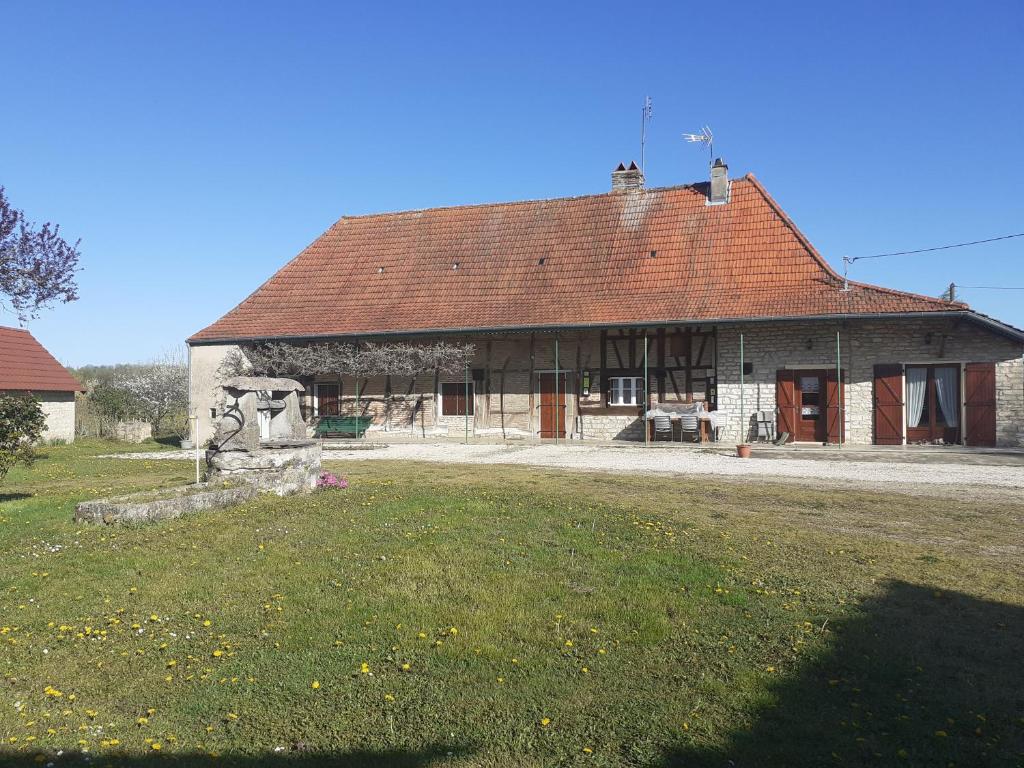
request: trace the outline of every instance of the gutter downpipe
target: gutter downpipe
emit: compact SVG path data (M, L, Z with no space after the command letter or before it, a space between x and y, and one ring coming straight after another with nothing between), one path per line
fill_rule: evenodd
M465 444L468 444L469 429L469 374L468 357L464 363L464 413L465 435L464 440Z

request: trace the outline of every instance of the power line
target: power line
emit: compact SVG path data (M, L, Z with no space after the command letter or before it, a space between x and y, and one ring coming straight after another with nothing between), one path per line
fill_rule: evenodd
M957 248L1000 241L1024 236L1024 233L1016 233L1003 236L973 241L920 249L897 252L885 253L865 256L845 257L843 259L851 263L858 260L879 258L883 257L916 254Z
M844 291L849 291L848 272L849 266L858 260L873 259L885 257L925 253L946 250L1006 240L1024 236L1024 233L1016 233L1007 235L990 238L926 248L897 252L893 252L853 257L843 256L843 269Z
M1024 290L1024 286L1012 287L1014 286L966 286L958 284L954 284L957 289L982 290Z

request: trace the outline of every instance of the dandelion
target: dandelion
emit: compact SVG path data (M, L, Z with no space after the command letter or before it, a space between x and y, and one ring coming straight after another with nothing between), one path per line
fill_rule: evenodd
M162 745L158 742L155 742L150 745L152 750L156 751L160 751L162 749Z
M420 639L426 639L427 636L426 633L421 631L416 636Z
M220 649L216 649L212 652L212 656L216 658L219 658L223 656L223 651Z
M208 619L207 619L202 622L203 627L210 627L212 622Z
M411 667L411 663L406 662L401 665L401 669L404 671L410 671Z
M391 702L395 702L395 698L393 694L387 693L384 697L385 701Z
M370 674L370 668L367 662L362 662L360 668L360 672L363 674Z
M542 717L539 722L542 727L546 727L550 724L551 720L547 717Z
M585 754L592 754L593 750L589 747L583 747L582 752Z
M225 719L228 721L234 721L238 720L239 716L237 713L231 712L227 712Z
M320 682L316 680L313 680L311 684L311 689L314 690L318 690L320 687Z
M453 636L458 635L459 630L455 627L451 627L449 631L449 633Z

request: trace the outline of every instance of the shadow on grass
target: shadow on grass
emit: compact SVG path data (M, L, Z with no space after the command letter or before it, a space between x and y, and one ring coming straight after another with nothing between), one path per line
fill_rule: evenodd
M721 749L679 747L666 756L661 766L760 766L899 765L914 766L1019 765L1024 752L1024 608L981 600L959 593L942 592L902 582L892 582L880 598L865 602L859 615L833 627L832 650L774 687L751 729L731 732Z
M36 768L51 761L57 766L83 765L88 761L114 768L127 768L133 766L160 768L189 768L193 766L218 766L222 768L352 768L386 767L391 768L425 768L445 759L468 754L471 750L461 747L436 745L417 750L356 750L336 753L307 751L257 755L240 755L222 754L215 757L207 754L193 753L170 754L153 752L143 754L109 753L84 755L80 753L66 753L58 758L42 752L8 753L0 752L0 765L16 768ZM47 755L44 761L39 761L38 754Z
M16 492L10 493L0 493L0 503L11 501L23 500L31 497L31 494Z
M154 436L152 439L155 443L177 449L181 447L182 437L172 434L170 435L166 435Z

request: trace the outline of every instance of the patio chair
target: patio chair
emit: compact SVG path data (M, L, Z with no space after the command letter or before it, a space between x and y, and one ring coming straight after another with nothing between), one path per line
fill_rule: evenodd
M656 415L653 417L654 425L654 440L658 439L659 434L667 434L669 442L672 442L673 430L671 419L669 415Z
M775 424L774 413L769 411L757 411L755 416L756 422L756 438L758 441L771 442L775 440Z
M697 443L700 439L700 432L699 421L697 413L695 411L691 413L680 413L680 439L681 443L683 434L689 432L693 434L693 441Z

